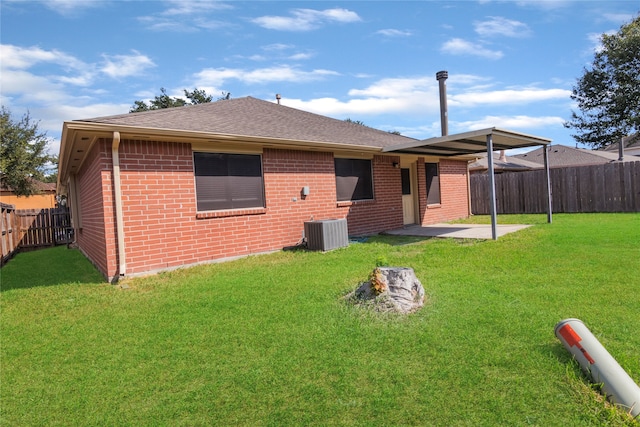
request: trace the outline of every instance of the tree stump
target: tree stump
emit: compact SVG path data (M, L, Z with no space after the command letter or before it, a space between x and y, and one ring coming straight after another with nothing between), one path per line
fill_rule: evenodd
M378 267L371 273L369 281L365 282L357 288L354 295L357 299L366 300L374 300L379 301L392 310L405 314L417 311L424 305L425 295L424 289L421 283L416 276L413 268L399 267Z

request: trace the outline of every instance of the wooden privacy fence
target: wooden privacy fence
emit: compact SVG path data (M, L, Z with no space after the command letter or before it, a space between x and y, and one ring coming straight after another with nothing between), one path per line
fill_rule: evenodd
M73 229L71 228L70 213L67 208L15 210L13 205L1 204L1 219L2 239L1 243L2 251L2 266L17 250L33 249L70 243L73 239Z
M554 213L619 212L640 212L640 161L624 163L620 162L598 165L555 168L550 170L552 201L552 209ZM547 213L547 189L545 183L544 170L504 173L495 175L497 214ZM490 214L489 179L488 174L473 174L470 179L472 214Z

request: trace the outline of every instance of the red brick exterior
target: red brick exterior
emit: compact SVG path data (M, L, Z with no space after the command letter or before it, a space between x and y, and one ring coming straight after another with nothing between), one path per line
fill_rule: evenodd
M262 155L264 186L266 204L264 208L214 212L197 212L192 149L189 143L156 142L123 140L119 147L126 270L127 275L138 274L276 250L301 243L305 221L326 219L347 218L349 235L364 235L402 227L403 223L400 169L393 166L401 157L377 155L372 160L375 201L337 202L333 152L264 149ZM111 141L101 140L96 144L78 176L82 228L78 233L78 245L110 281L120 275L115 221L114 190L112 183ZM426 208L424 166L418 165L419 180L420 212L424 224L468 215L466 162L442 161L440 171L442 202L440 208ZM300 191L306 186L310 187L309 195L303 196Z
M394 167L393 163L399 163L400 159L398 156L384 156L376 155L372 161L374 185L374 201L339 202L340 210L344 214L340 217L346 217L348 222L349 235L362 235L373 234L387 230L401 228L403 224L402 197L401 188L401 174L400 169ZM332 169L331 174L335 174Z
M71 213L75 216L77 242L79 247L104 275L111 279L117 272L116 256L117 252L115 226L115 216L113 202L111 148L105 140L100 140L93 147L76 179L80 210L79 214ZM79 222L82 227L77 227Z
M427 225L467 217L470 215L469 198L469 193L467 165L467 161L458 161L443 159L439 160L439 175L440 183L441 203L437 205L427 205L426 180L426 175L424 163L424 159L420 158L417 165L419 198L421 225Z

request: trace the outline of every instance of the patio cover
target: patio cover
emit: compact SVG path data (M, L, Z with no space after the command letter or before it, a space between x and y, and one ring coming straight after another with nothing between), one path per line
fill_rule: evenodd
M488 171L490 183L490 205L492 228L492 238L497 241L496 196L493 157L491 153L495 150L504 150L538 146L547 146L551 143L551 139L500 129L494 127L479 130L410 142L384 148L382 152L390 152L421 155L446 156L452 157L468 155L487 151ZM545 183L547 188L548 201L547 206L547 214L548 222L552 222L551 192L548 155L546 148L544 154Z

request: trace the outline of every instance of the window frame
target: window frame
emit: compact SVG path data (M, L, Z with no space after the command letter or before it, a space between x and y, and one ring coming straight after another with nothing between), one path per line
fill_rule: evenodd
M193 151L194 172L194 184L196 200L196 212L215 212L266 208L263 159L261 154L253 153L242 153L199 151ZM218 161L218 169L211 165L202 165L206 160L208 156L210 161ZM206 172L219 172L221 168L226 169L226 173L212 174ZM202 166L211 168L198 171ZM251 162L245 163L250 157ZM241 162L244 157L245 162ZM258 166L259 171L255 170Z
M427 205L441 205L441 188L440 179L439 162L425 162L425 172L426 194L426 201ZM437 186L437 192L433 191L436 184ZM435 174L433 174L433 168L435 165Z
M336 198L338 202L347 202L370 201L375 199L373 169L373 161L369 159L356 158L334 157L334 173L336 181ZM357 172L366 172L367 176L361 175L355 175ZM344 198L345 194L351 192L350 198ZM348 175L338 175L339 173L350 173ZM353 182L353 177L357 178L355 185ZM345 162L349 162L349 168L347 168Z

